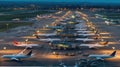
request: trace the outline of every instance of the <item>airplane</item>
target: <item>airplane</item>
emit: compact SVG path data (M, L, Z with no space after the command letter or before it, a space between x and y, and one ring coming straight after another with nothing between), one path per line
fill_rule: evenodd
M10 55L4 55L0 57L5 58L10 58L8 59L19 61L24 58L29 58L33 56L32 51L31 49L27 54L23 54L24 50L25 52L27 48L25 48L25 49L20 52L21 53Z
M48 38L44 39L39 39L39 41L48 42L59 41L61 41L61 39L57 38Z
M77 33L91 33L93 31L77 31Z
M83 36L95 36L97 34L78 34L76 35Z
M13 43L14 46L25 47L32 48L34 46L40 46L37 44L30 44L17 42L18 41L14 40Z
M60 26L50 26L46 25L46 28L51 29L63 29L63 26L58 25Z
M116 54L116 50L109 55L103 55L105 54L102 55L92 54L87 57L91 58L96 58L98 60L104 60L106 58L111 58L115 57Z
M47 42L60 41L72 41L73 40L74 41L74 39L68 39L70 38L65 37L67 38L62 39L58 38L49 38L43 39L39 39L39 41ZM96 41L94 39L84 38L76 38L75 40L77 41L81 41L85 42L90 41Z
M74 40L86 42L87 41L95 41L95 39L83 38L77 38Z
M62 41L66 40L66 38L62 39L58 38L41 38L38 36L35 37L40 41L47 42L48 42L61 41ZM59 35L58 37L60 37Z
M107 41L103 44L98 44L100 43L92 44L80 44L80 46L86 46L90 48L103 47L108 46L108 41Z
M52 36L56 36L58 34L54 33L51 33L47 34L36 34L34 35L41 36L47 36L45 37Z
M86 31L88 29L84 28L86 29L81 29L77 28L73 30L82 31Z

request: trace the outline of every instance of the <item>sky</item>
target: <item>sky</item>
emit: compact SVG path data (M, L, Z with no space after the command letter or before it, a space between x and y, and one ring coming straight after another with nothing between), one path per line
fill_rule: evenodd
M99 3L120 3L120 0L0 0L1 1L29 1L27 2L32 1L40 1L53 2L86 2Z

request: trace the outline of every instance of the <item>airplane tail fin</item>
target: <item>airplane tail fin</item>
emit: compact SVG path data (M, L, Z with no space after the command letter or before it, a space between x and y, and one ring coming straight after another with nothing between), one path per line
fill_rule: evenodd
M37 39L40 39L38 35L35 35Z
M98 30L94 33L97 34L98 34Z
M32 56L32 50L27 54L25 55L27 56Z
M109 56L115 56L116 55L116 51L115 51Z
M19 44L15 39L13 42L13 43L15 46Z

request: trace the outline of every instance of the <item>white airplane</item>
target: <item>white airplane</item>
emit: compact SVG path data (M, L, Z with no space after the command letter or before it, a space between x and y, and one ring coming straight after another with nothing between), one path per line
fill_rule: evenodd
M20 52L21 53L10 55L4 55L0 57L5 58L10 58L8 59L19 61L24 58L28 58L32 57L33 53L32 55L32 50L30 50L27 54L23 54L23 53L26 49L25 47L25 49Z
M116 52L115 50L112 54L108 55L103 54L103 55L92 54L87 57L92 58L96 58L98 60L104 60L106 58L111 58L115 57L116 53Z
M77 38L74 40L81 41L85 41L83 42L90 41L95 41L95 39L83 38Z
M88 29L81 29L77 28L73 30L82 31L86 31Z
M48 38L44 39L39 39L39 41L48 42L59 41L61 41L61 39L57 38Z
M95 43L97 44L80 44L80 46L86 46L90 48L92 48L103 47L108 46L108 42L107 42L103 44Z
M58 38L48 38L44 39L39 39L39 41L48 42L58 41L62 41L62 39ZM77 38L74 40L81 41L85 41L83 42L92 41L96 41L94 39L82 38ZM63 39L63 41L67 40L67 39ZM68 39L68 40L69 40L70 39Z
M95 36L97 34L92 33L94 34L78 34L76 35L83 36Z
M34 46L40 46L37 44L30 44L18 42L15 40L13 42L14 47L15 46L23 47L32 48Z
M93 31L77 31L77 33L91 33Z
M57 34L53 33L48 33L50 34L35 34L38 36L55 36Z

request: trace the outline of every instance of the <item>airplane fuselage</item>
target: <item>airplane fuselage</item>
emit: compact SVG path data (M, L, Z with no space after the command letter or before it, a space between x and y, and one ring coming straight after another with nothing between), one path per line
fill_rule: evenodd
M90 48L95 48L100 47L104 47L106 45L102 45L95 43L97 44L80 44L80 46L86 46Z
M20 58L27 58L31 56L19 55L3 55L2 58L11 58L9 59L15 58L19 59Z
M90 55L87 57L94 58L112 58L114 56L106 55Z

